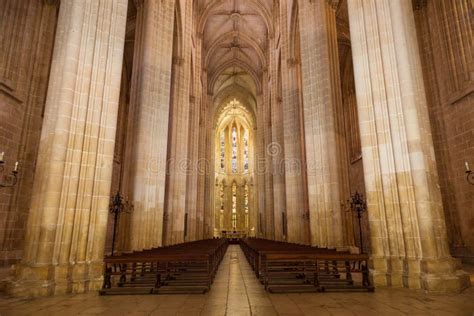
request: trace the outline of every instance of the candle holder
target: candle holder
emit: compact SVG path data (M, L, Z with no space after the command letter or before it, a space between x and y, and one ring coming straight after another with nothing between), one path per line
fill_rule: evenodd
M115 247L116 231L116 230L118 223L119 218L122 213L131 213L133 210L133 204L126 199L120 192L117 192L113 197L112 195L110 202L109 211L114 217L113 235L112 244L112 250L111 254L113 257Z
M474 174L471 170L469 166L468 162L465 162L466 170L466 179L469 184L474 185Z
M358 221L359 225L359 231L360 245L361 253L364 253L362 233L361 219L363 214L367 209L367 204L362 194L361 194L356 191L354 195L348 201L350 204L350 211L356 212L357 214Z
M17 176L18 172L18 168L19 162L17 161L13 170L8 174L4 174L5 169L4 152L0 153L0 175L2 175L2 180L0 183L0 187L4 188L5 187L11 187L15 186L18 180Z

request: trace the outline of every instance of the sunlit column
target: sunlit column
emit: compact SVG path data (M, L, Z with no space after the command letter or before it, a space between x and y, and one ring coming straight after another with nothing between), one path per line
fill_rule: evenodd
M9 293L14 295L35 296L72 292L77 293L99 288L101 281L111 182L121 76L127 8L127 0L86 0L82 1L62 0L60 6L55 44L38 157L31 205L26 235L24 255L21 263L17 267L15 278L9 285Z
M335 74L331 65L339 61L334 59L337 54L333 53L335 39L330 31L334 31L334 22L327 13L329 3L325 0L317 0L313 1L299 0L299 22L300 34L303 93L303 105L306 152L311 238L312 245L331 248L344 246L343 225L341 213L340 174L335 118L336 96L341 91L334 78Z
M373 277L376 285L406 286L435 292L458 291L470 283L468 276L460 271L456 272L457 266L449 252L435 160L413 13L411 1L373 0L354 0L348 2L357 100L369 218L372 245Z
M162 246L163 224L163 216L167 150L168 140L168 122L170 102L171 63L173 35L174 1L144 1L138 8L136 34L135 58L133 73L137 73L131 87L131 102L135 102L135 127L132 174L133 188L132 200L134 205L130 236L130 248L134 250Z

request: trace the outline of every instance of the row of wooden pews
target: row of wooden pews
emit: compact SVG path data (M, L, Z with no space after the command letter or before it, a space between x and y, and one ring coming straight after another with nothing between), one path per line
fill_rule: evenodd
M342 291L374 291L374 287L370 284L368 268L368 256L363 254L352 254L348 252L289 243L256 238L241 239L241 247L247 259L266 290L273 293L307 292Z
M219 265L228 247L228 241L224 239L208 239L157 248L118 255L105 258L105 268L103 288L98 292L102 295L121 294L183 294L204 293L209 290Z

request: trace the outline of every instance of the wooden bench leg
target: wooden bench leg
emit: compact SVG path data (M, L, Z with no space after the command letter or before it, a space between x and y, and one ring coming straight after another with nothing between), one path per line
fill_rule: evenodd
M111 278L112 268L110 267L106 267L104 275L104 280L103 287L101 288L106 289L110 289L111 287Z
M122 264L120 265L121 275L120 279L119 283L120 282L119 286L123 286L121 285L126 282L126 276L127 264Z
M320 290L319 273L319 268L317 260L315 263L314 281L314 285L317 289L318 287L318 291Z
M352 277L351 270L350 262L347 260L345 261L346 273L346 280L351 281L352 281Z

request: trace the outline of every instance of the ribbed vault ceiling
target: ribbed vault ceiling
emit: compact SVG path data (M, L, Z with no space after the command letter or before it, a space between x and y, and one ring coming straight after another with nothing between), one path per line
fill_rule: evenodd
M207 70L209 89L214 96L224 93L227 97L233 93L237 95L248 95L248 98L254 98L260 89L262 72L266 67L266 59L265 55L269 37L273 31L271 14L273 0L199 0L200 19L198 25L198 31L202 37L203 41L204 66Z

